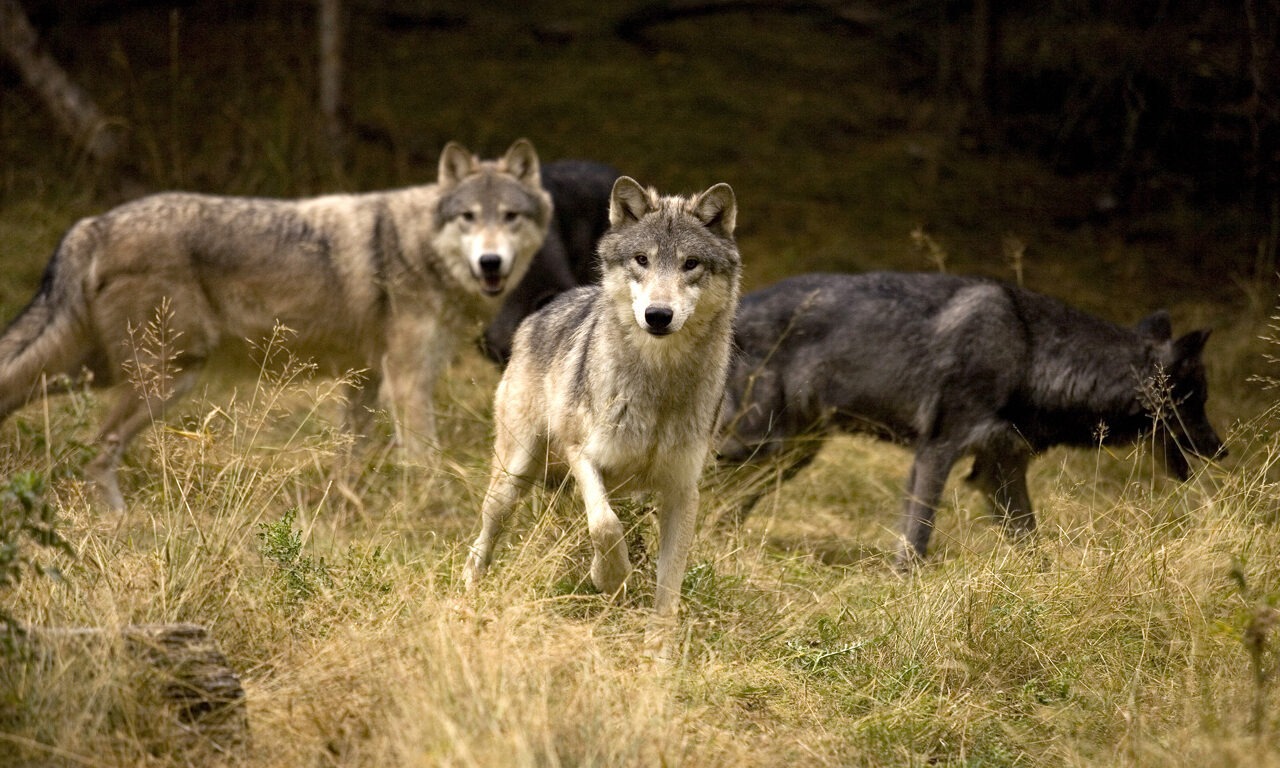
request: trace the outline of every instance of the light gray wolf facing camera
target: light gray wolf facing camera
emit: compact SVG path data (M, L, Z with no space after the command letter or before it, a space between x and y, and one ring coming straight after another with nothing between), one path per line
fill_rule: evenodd
M481 510L482 530L471 548L463 576L471 586L486 572L505 521L529 482L543 479L548 469L570 472L583 498L594 555L589 573L596 588L609 595L621 590L631 570L623 526L610 505L611 493L653 493L660 533L655 608L659 618L675 618L698 505L698 481L707 460L729 360L732 323L738 300L741 262L733 237L737 204L730 186L720 183L693 197L661 197L624 175L615 182L610 199L610 229L599 243L602 285L574 288L525 320L516 332L511 359L495 395L495 449L488 489Z
M1190 473L1186 453L1210 459L1226 452L1206 416L1207 384L1201 353L1209 331L1194 331L1174 340L1168 314L1159 311L1128 330L1046 296L993 280L938 274L871 273L859 275L801 275L744 296L734 334L740 351L729 375L719 456L722 462L776 462L787 479L812 460L829 433L866 432L914 447L915 455L907 485L899 566L904 569L925 556L939 499L952 466L966 454L975 457L968 481L987 495L1010 535L1023 539L1036 526L1025 477L1030 458L1054 445L1091 446L1153 438L1169 471L1182 480ZM758 490L741 508L744 515L764 491Z
M521 138L498 160L482 161L454 142L443 148L437 183L384 192L278 200L167 193L142 198L72 225L53 255L36 296L0 337L0 419L41 393L43 381L91 372L93 384L122 384L121 392L100 430L97 455L86 470L113 508L125 506L115 473L125 446L168 400L191 389L202 364L220 347L268 338L279 323L296 334L289 347L330 372L364 369L369 379L351 396L348 420L362 429L375 393L392 414L400 444L416 451L435 440L432 388L462 338L476 338L523 275L546 235L553 204L541 185L535 147ZM149 353L132 342L134 331L155 320L161 306L168 307L167 329L177 348L169 365L177 372L163 392L128 381L127 368Z
M609 199L614 182L623 174L608 164L584 160L557 160L543 163L541 169L542 184L552 196L554 210L546 239L534 257L526 276L510 291L498 313L484 333L481 349L493 360L503 366L509 358L514 331L525 317L544 306L561 293L579 285L600 282L596 245L608 228Z

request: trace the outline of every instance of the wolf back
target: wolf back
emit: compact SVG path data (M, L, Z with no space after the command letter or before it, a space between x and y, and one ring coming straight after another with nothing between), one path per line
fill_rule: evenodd
M353 397L349 417L358 426L375 392L391 410L401 444L416 450L436 437L430 390L461 338L474 337L495 313L511 286L520 280L545 236L553 206L541 185L537 155L529 141L519 140L498 160L482 161L452 142L441 153L437 183L386 192L279 200L168 193L143 198L74 224L57 249L35 298L0 337L0 419L38 394L41 380L92 372L96 385L127 381L127 364L160 352L138 349L134 331L156 320L159 309L167 306L166 331L174 342L176 377L164 394L139 385L124 387L98 438L99 453L88 469L113 507L123 506L114 471L125 445L168 399L189 390L200 367L216 349L230 343L262 341L281 323L294 331L294 349L330 370L366 369L370 381Z
M787 478L813 460L826 435L835 432L865 432L915 447L915 459L908 484L900 565L906 567L925 554L935 508L951 466L966 454L976 457L969 480L986 493L1014 536L1029 534L1035 523L1024 475L1030 457L1054 445L1091 446L1104 442L1129 442L1146 433L1158 436L1169 471L1184 478L1189 468L1183 451L1208 458L1221 454L1222 443L1206 417L1207 384L1200 356L1209 332L1199 330L1173 340L1167 313L1157 313L1129 330L1032 291L986 279L934 274L875 273L860 275L803 275L744 296L734 336L740 352L729 375L720 458L726 463L776 461ZM1160 421L1153 420L1152 379L1167 376L1167 400L1177 408ZM761 492L748 497L743 514L760 498Z

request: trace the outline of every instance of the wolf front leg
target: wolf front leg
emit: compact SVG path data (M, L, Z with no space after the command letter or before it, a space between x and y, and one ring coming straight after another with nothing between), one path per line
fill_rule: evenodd
M429 456L429 450L437 447L437 432L433 394L437 382L452 358L457 335L438 319L429 315L395 317L389 322L387 346L381 362L381 378L380 397L390 412L394 423L396 444L403 457L411 461L420 461Z
M612 509L602 477L594 464L578 450L571 464L571 471L583 498L594 553L590 572L593 583L600 592L611 595L622 589L632 569L629 559L623 525Z
M1025 450L989 450L977 453L968 482L987 496L1007 535L1016 542L1028 541L1035 531L1036 523L1026 481L1026 476L1031 454Z
M654 616L646 630L645 648L650 655L662 661L670 661L675 648L673 635L677 624L682 585L695 532L699 497L696 478L658 492L659 547L655 597Z

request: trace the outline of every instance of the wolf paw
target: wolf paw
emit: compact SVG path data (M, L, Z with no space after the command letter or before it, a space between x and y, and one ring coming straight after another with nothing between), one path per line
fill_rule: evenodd
M593 583L600 592L607 595L614 595L624 590L626 580L632 571L632 567L624 550L620 552L616 549L606 555L596 554L593 558L590 575Z

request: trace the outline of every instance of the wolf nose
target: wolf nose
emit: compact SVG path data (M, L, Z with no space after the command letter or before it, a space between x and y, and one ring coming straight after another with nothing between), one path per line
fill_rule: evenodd
M479 261L480 270L484 273L491 274L499 272L502 264L502 258L498 254L488 253L480 256Z
M661 306L650 306L645 309L644 316L646 323L651 329L659 331L665 330L671 325L674 315L672 308Z

